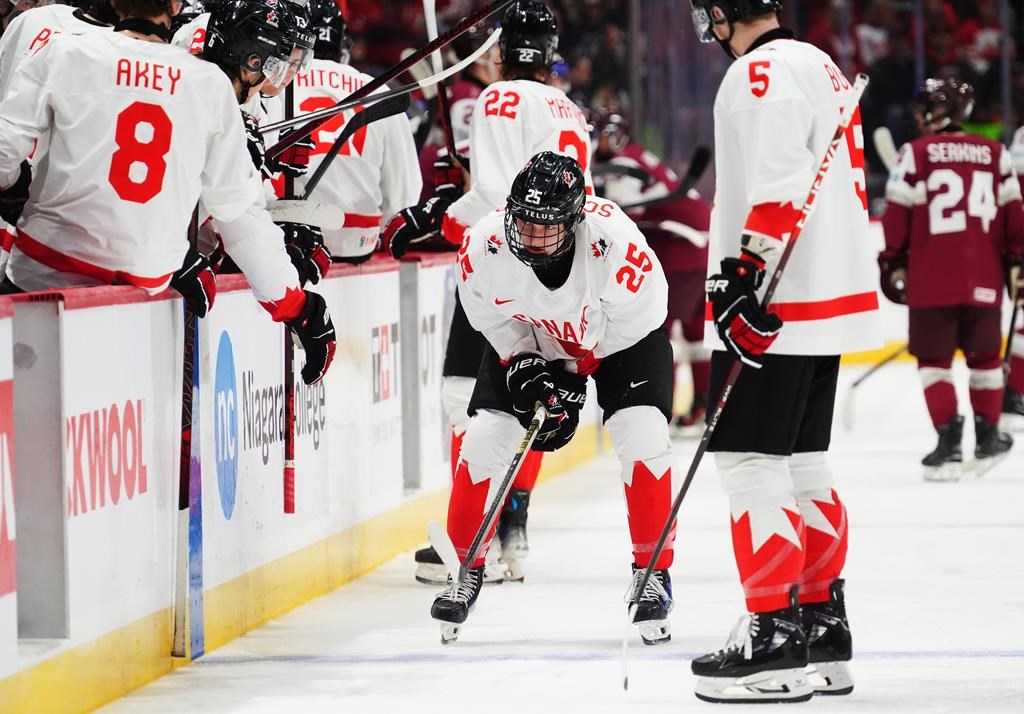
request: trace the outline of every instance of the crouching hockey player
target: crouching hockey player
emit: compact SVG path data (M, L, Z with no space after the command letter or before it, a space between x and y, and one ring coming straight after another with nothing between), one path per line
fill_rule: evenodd
M568 444L576 431L589 377L593 376L605 423L621 463L634 557L631 596L650 560L652 550L671 507L671 475L675 462L667 428L671 414L672 352L666 331L661 328L667 313L667 287L663 270L638 229L613 202L587 198L584 174L575 159L545 151L533 157L514 180L505 209L492 212L470 229L459 253L459 292L468 320L488 341L469 408L470 416L448 510L448 532L461 559L465 559L485 512L540 402L549 412L533 447L550 452ZM645 642L652 644L670 639L668 617L673 605L669 569L673 558L672 539L659 557L653 577L639 599L638 623ZM484 568L483 548L463 582L453 582L435 599L430 614L442 624L442 642L454 641L480 593Z

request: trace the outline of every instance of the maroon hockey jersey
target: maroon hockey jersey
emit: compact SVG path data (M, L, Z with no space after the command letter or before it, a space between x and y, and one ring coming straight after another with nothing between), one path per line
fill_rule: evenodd
M888 204L883 220L887 252L908 256L907 303L909 307L930 307L960 305L992 306L1001 304L1005 281L1005 261L1024 255L1024 205L1009 153L1000 143L975 136L940 134L911 141L901 149L900 158L889 179L886 192Z

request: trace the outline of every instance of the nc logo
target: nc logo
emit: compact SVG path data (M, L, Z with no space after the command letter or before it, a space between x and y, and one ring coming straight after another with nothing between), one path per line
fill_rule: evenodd
M236 500L238 461L238 422L236 378L232 344L228 332L223 331L220 338L217 353L215 376L214 409L215 451L218 488L222 511L226 519L231 520Z

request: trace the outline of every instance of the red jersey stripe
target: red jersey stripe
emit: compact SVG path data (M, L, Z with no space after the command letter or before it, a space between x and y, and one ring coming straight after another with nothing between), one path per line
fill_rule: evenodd
M828 319L877 310L879 306L877 292L870 292L848 295L824 301L801 302L795 303L772 303L769 311L777 315L785 322L794 322L820 320ZM713 315L710 303L706 303L705 319L709 321L713 320Z
M790 233L799 216L800 212L792 203L782 204L774 204L767 203L754 206L751 211L746 222L744 230L748 232L760 234L781 240L785 234Z
M345 213L344 228L374 228L379 227L383 217L380 215L370 215Z

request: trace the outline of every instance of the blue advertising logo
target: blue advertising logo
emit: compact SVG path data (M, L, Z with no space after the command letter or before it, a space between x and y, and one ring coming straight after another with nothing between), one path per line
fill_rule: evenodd
M232 344L228 332L224 331L220 337L217 354L215 377L214 410L216 468L219 494L222 511L226 519L231 520L236 499L238 467L238 418L235 367Z

